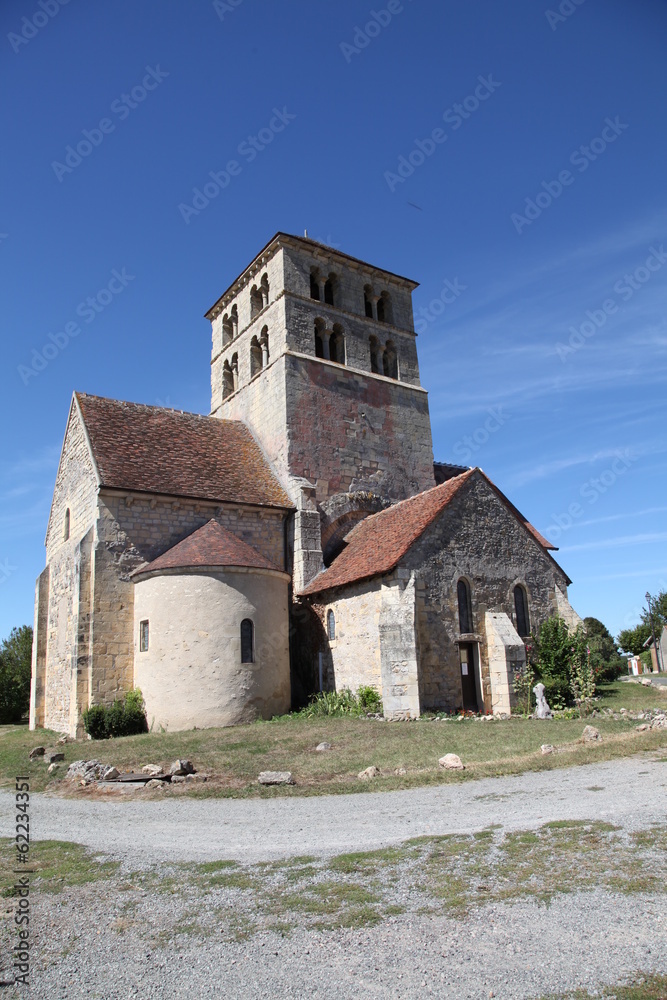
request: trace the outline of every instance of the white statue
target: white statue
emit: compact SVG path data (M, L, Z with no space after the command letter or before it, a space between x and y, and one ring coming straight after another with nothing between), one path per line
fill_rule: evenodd
M545 688L544 684L538 682L533 689L533 691L536 697L536 705L535 716L539 719L549 719L553 717L553 713L549 707L544 694Z

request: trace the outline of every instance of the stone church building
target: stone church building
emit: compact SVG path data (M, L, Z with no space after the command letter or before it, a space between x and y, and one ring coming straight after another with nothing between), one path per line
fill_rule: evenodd
M206 416L75 393L70 408L46 536L46 567L37 579L30 725L80 735L83 711L92 704L110 702L135 685L143 691L150 726L170 730L233 724L289 711L319 689L376 687L388 717L409 718L431 709L510 712L513 671L525 661L525 639L546 617L558 613L571 622L580 621L567 599L568 578L550 553L553 549L481 470L434 463L427 394L420 382L411 297L417 283L308 239L277 233L207 312L212 327L211 412Z

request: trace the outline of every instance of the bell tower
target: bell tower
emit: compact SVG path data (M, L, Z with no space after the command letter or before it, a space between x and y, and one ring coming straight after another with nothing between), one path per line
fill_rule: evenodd
M411 296L416 283L306 238L277 234L207 313L213 330L211 415L247 423L297 507L294 562L295 590L311 578L328 558L327 543L340 544L342 531L370 512L435 485L427 393L420 385Z

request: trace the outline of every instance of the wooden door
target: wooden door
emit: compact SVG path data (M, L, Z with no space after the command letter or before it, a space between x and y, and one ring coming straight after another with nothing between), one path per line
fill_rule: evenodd
M461 682L463 704L464 710L478 712L477 693L475 679L475 668L473 647L473 643L461 643L459 647L459 651Z

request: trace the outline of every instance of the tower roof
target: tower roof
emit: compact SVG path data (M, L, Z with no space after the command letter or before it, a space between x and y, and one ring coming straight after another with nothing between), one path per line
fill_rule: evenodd
M231 294L236 294L239 288L264 266L267 261L282 244L319 253L326 252L327 256L357 267L386 276L409 286L411 291L418 287L419 283L413 280L364 261L308 237L301 237L278 231L235 279L204 315L206 319L212 319L220 313L224 300Z
M74 394L86 429L101 486L132 491L281 508L292 508L293 504L274 475L247 426L240 422L78 393Z
M238 567L282 572L279 568L250 545L237 537L213 519L206 523L151 562L134 571L133 578L160 571L177 569Z

